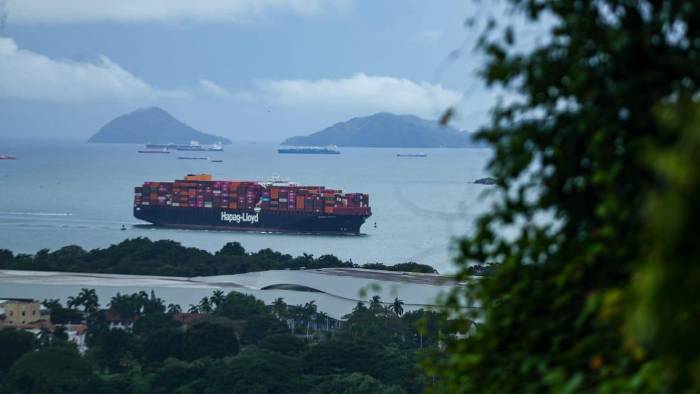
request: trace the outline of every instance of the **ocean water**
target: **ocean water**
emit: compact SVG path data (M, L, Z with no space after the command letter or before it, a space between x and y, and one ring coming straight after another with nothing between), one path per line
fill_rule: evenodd
M274 145L252 144L227 145L224 152L174 152L170 154L137 154L137 145L70 143L0 143L0 153L16 156L18 160L0 162L0 247L16 252L33 253L42 248L54 249L75 243L87 249L107 246L128 238L172 239L187 245L214 251L231 241L238 241L249 251L269 248L294 255L305 253L316 255L330 254L359 263L380 262L391 264L408 261L430 264L442 272L451 272L455 239L469 232L473 227L473 219L489 208L488 187L468 183L485 175L485 165L492 154L489 149L398 149L342 148L342 155L278 155ZM332 236L252 233L164 229L147 226L132 216L133 188L145 181L171 181L186 174L207 172L219 179L246 180L265 180L275 175L296 183L322 185L347 191L369 193L373 214L362 228L362 236ZM220 164L202 160L178 160L177 156L207 156L224 161ZM396 153L427 152L428 158L397 158Z

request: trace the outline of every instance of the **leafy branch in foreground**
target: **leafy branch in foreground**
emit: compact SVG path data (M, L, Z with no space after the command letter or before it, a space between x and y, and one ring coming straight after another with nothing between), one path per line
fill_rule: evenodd
M491 123L478 136L496 149L488 168L498 183L500 195L492 210L477 221L477 232L461 240L458 279L467 281L470 264L496 264L496 272L464 289L456 288L444 307L464 322L475 317L459 309L467 300L476 298L483 304L482 323L471 338L455 336L446 342L445 352L429 369L437 378L434 391L459 392L696 392L700 386L698 375L700 340L693 334L700 308L693 295L700 279L695 262L700 261L696 231L698 208L691 201L698 196L698 143L697 100L700 83L700 4L688 1L579 1L509 0L513 9L532 23L551 26L547 40L525 52L516 46L517 36L510 27L503 28L503 38L487 32L479 44L489 60L481 73L487 84L515 93L522 99L494 108Z

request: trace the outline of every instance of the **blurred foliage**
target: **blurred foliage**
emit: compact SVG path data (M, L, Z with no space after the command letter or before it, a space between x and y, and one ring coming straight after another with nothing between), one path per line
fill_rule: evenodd
M700 392L699 338L695 335L700 308L693 295L700 282L700 241L692 226L698 222L699 163L698 92L700 81L700 3L691 1L637 1L615 0L583 1L509 0L512 11L549 31L534 47L520 45L511 25L499 28L498 21L491 21L477 44L489 58L481 74L488 85L513 93L513 100L493 108L491 124L477 134L495 148L489 169L501 192L492 210L478 219L475 233L460 241L459 280L469 281L470 264L495 264L495 273L454 291L445 300L446 313L457 317L455 327L466 327L471 319L482 322L471 336L454 335L445 341L445 351L434 359L427 371L434 376L433 392L528 393L553 392ZM462 306L476 299L483 305L479 314L465 312Z

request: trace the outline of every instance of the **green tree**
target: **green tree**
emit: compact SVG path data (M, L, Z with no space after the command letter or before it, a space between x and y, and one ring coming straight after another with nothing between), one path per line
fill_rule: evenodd
M309 374L326 375L343 374L357 372L369 375L385 383L411 385L415 374L415 361L409 353L397 351L389 347L385 347L373 342L358 340L331 340L314 345L302 358L302 364L305 372Z
M63 307L58 299L46 299L41 303L50 311L51 322L54 324L79 324L84 320L82 314L77 310Z
M77 296L72 296L68 298L67 306L70 308L74 308L82 306L85 312L91 314L99 310L99 302L95 289L82 288L80 292Z
M251 295L246 295L236 292L230 292L217 310L216 309L216 314L234 320L246 319L246 318L267 313L267 308L265 304Z
M229 392L233 391L242 393L288 393L301 392L296 383L298 377L300 373L299 360L274 352L252 349L234 357L226 358L216 363L209 370L206 376L208 388L211 392Z
M209 304L213 307L214 310L218 308L225 300L225 294L221 289L217 289L213 291L212 295L209 300Z
M245 256L246 252L242 245L238 242L230 242L225 244L219 252L217 252L217 255L232 256Z
M203 297L200 301L198 307L199 312L204 313L211 313L213 309L212 309L209 298L207 297Z
M138 293L130 294L125 294L123 295L118 292L115 296L113 296L108 306L110 311L114 312L122 318L133 318L141 314L144 302L144 297Z
M317 306L314 299L304 304L302 310L306 328L306 334L308 337L310 330L311 322L315 322L317 315Z
M241 335L241 343L246 344L256 344L269 335L285 333L288 331L287 326L274 316L270 315L251 316L246 320L244 329Z
M403 315L404 311L403 307L404 303L404 302L396 297L390 308L397 316L399 316Z
M176 314L182 313L182 309L180 305L178 304L169 304L167 308L167 314L171 315Z
M27 353L18 359L10 369L5 382L7 393L68 393L85 392L94 376L90 364L82 358L75 348L70 346L49 346L34 352Z
M17 330L13 328L5 328L0 330L0 353L0 373L7 371L10 366L22 355L31 351L37 346L37 343L34 335L28 332Z
M257 344L262 349L264 349L280 353L289 356L297 356L306 349L306 342L296 336L286 333L279 333L266 336Z
M406 392L398 386L386 386L380 381L368 375L359 373L352 373L344 375L335 375L319 384L314 387L310 394L399 394Z
M143 298L142 305L144 315L155 314L159 315L164 313L166 309L164 301L156 296L153 290L151 290L150 294L151 295L144 299Z
M369 308L372 312L377 313L378 313L383 309L383 305L381 301L381 297L377 295L373 296L369 303Z
M189 327L185 333L182 357L186 360L195 360L204 357L220 358L237 354L239 350L239 341L232 323L229 319L213 319L197 321Z
M51 334L51 343L67 342L69 338L67 331L65 327L66 326L59 325L55 326Z
M696 99L700 85L698 3L687 1L539 1L510 0L514 13L548 29L548 36L535 45L518 46L521 37L510 25L499 30L494 20L478 45L488 57L481 73L487 84L514 94L515 99L493 108L491 125L480 132L478 138L491 144L495 152L488 169L498 182L494 209L477 219L475 232L461 241L457 280L469 282L468 265L497 263L494 274L455 289L447 299L447 312L457 317L452 331L465 333L476 316L463 308L478 299L482 306L482 323L472 337L454 336L446 342L446 356L435 361L431 371L438 376L436 390L451 392L622 392L696 391L700 385L693 379L698 363L666 364L659 352L695 348L695 335L679 335L674 350L654 343L655 336L641 337L627 334L625 327L632 323L627 314L636 304L630 284L647 259L656 260L645 280L681 288L697 279L673 283L658 267L670 261L685 280L692 277L686 271L699 256L694 248L679 253L657 245L665 235L651 232L649 216L665 224L654 229L674 229L672 245L698 245L682 223L663 213L695 214L695 210L679 211L687 199L669 197L664 210L648 213L649 197L675 186L692 194L697 157L679 162L669 161L685 181L676 183L660 174L654 160L656 152L667 152L673 160L681 157L681 133L665 124L658 113L661 106L681 106ZM699 310L688 309L687 298L651 290L647 305L673 305L681 321L693 321ZM693 172L685 174L678 163L689 166Z
M88 350L85 356L94 363L101 371L105 371L109 373L120 373L125 371L136 365L138 356L141 352L140 345L138 339L131 333L121 329L112 329L101 327L91 326L88 333L87 342Z
M398 316L383 306L378 296L374 296L368 309L363 303L359 302L351 314L344 316L346 320L337 334L347 340L357 340L398 344L404 343L407 339L406 330Z
M164 361L162 365L149 376L149 383L148 392L165 394L174 393L203 393L208 385L203 378L207 371L212 366L206 361L202 360L189 363L187 362L171 358Z
M272 305L272 310L275 315L279 318L284 318L287 314L287 305L284 301L284 299L280 297L280 298L275 299L271 305Z

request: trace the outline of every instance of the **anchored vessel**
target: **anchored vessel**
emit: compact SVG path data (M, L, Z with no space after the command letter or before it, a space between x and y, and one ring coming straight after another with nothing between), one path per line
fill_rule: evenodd
M330 145L326 147L298 147L282 148L278 149L278 154L341 154L336 145Z
M423 158L427 157L427 154L422 152L420 153L400 153L395 156L400 157L416 157Z
M245 181L227 181L213 180L210 174L187 175L184 179L171 182L147 182L135 188L134 207L134 217L160 226L199 229L340 234L359 234L361 226L371 214L368 194L346 193L336 189L328 189L322 186L305 186L277 180L267 182Z

